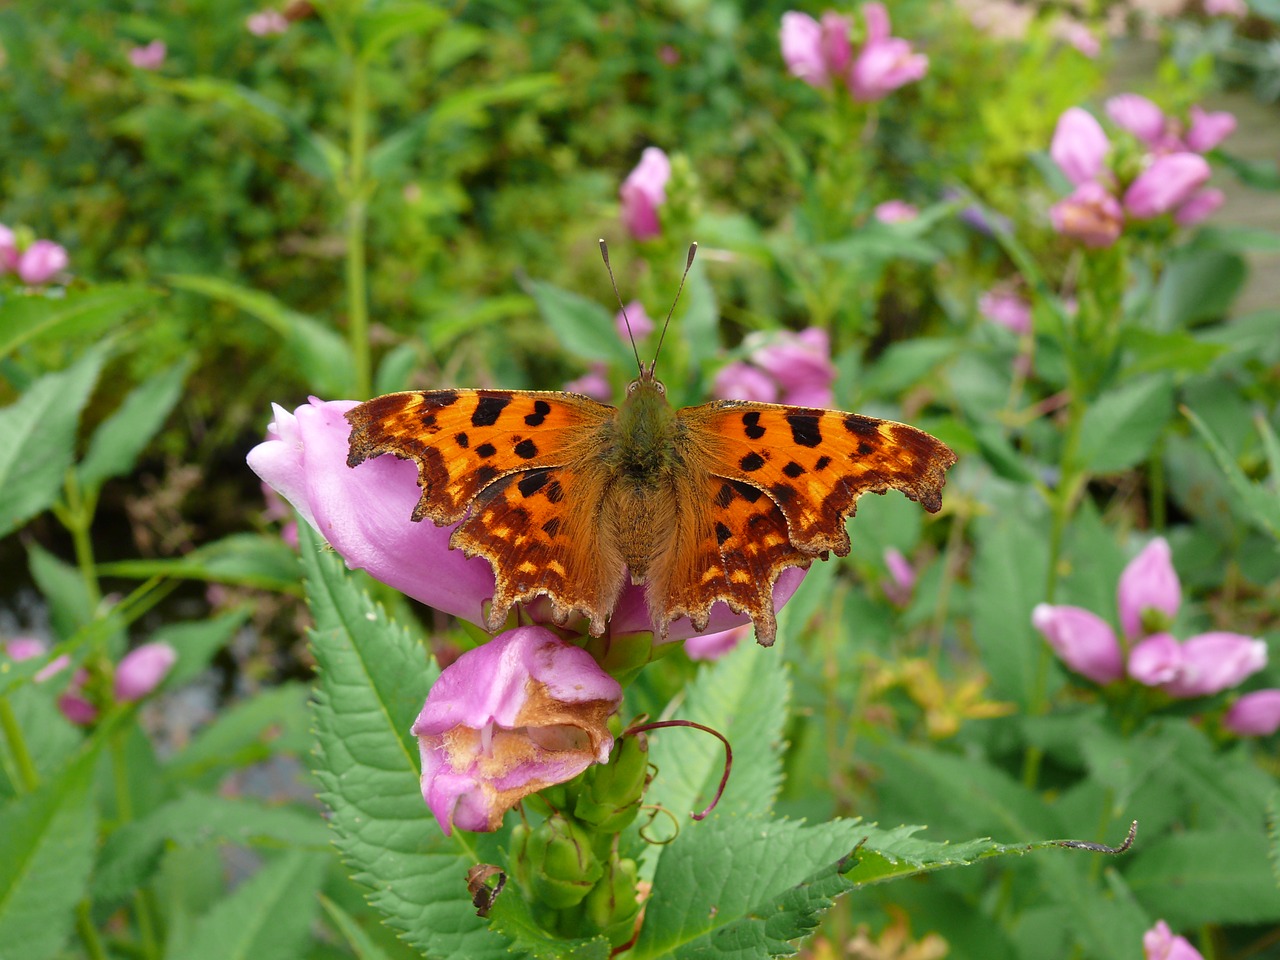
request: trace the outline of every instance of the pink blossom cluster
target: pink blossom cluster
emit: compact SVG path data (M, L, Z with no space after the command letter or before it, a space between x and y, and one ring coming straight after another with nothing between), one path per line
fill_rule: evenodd
M42 285L53 279L68 266L69 260L66 249L52 240L38 239L23 243L14 231L0 223L0 274L13 273L25 284L32 286Z
M1128 648L1127 655L1111 624L1091 611L1076 606L1040 604L1033 611L1032 622L1069 669L1103 685L1117 682L1126 675L1143 685L1158 688L1176 699L1209 696L1235 687L1267 665L1267 644L1261 639L1224 631L1205 632L1180 641L1168 631L1181 604L1181 583L1172 565L1169 544L1162 538L1155 538L1125 567L1117 586L1117 603L1122 634ZM1280 691L1259 691L1239 698L1224 718L1225 728L1240 735L1262 735L1280 728Z
M823 408L832 406L836 371L830 357L830 342L827 332L819 328L808 328L797 333L789 331L773 334L753 334L747 338L748 359L727 364L715 377L712 393L719 398L783 403L790 405Z
M624 226L636 241L656 238L661 232L659 210L666 202L666 187L671 175L671 163L666 153L658 147L648 147L642 153L640 162L626 177L620 187L621 215Z
M163 65L167 56L167 46L164 41L156 39L144 45L137 45L130 48L127 52L128 59L135 68L147 71L159 70Z
M815 88L828 89L837 81L842 82L854 100L864 102L880 100L898 88L921 79L928 70L928 57L915 51L909 41L892 35L889 14L883 3L871 2L861 6L862 24L856 26L853 18L830 11L823 14L820 21L804 13L791 11L782 16L780 36L782 55L790 72Z
M1050 147L1050 156L1075 188L1072 193L1052 207L1051 218L1056 231L1092 247L1108 247L1117 240L1126 224L1171 214L1178 225L1189 226L1206 219L1224 203L1222 191L1206 186L1212 171L1204 154L1218 146L1236 128L1235 116L1226 112L1208 112L1194 105L1185 124L1164 112L1148 98L1128 92L1111 98L1105 104L1107 115L1122 135L1114 144L1096 117L1079 107L1068 108L1059 119Z

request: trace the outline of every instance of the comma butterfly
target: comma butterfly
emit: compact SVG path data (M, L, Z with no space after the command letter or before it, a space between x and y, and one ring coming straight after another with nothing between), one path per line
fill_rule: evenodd
M561 622L576 611L589 619L591 634L600 636L627 580L645 584L650 616L660 640L682 615L703 630L717 600L753 619L759 644L771 646L777 633L772 589L782 569L850 552L846 523L862 494L897 489L932 513L940 509L946 470L957 461L950 447L909 425L838 411L723 399L677 410L667 401L665 386L637 356L639 370L619 408L568 392L470 389L401 392L374 398L350 410L349 467L386 453L417 462L422 493L411 519L456 525L449 546L490 561L497 581L486 626L496 633L513 605L545 594Z

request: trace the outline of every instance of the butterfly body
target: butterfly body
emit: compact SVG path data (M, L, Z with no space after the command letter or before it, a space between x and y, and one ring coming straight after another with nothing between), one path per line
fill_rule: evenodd
M422 493L412 519L457 525L449 544L491 562L497 580L487 626L499 630L513 604L546 595L558 621L580 612L599 636L626 582L645 583L651 619L661 639L672 621L686 615L700 631L718 600L753 618L760 643L770 646L776 633L772 589L781 570L850 550L845 524L860 494L897 489L936 512L952 452L941 442L913 427L840 412L738 401L718 401L675 411L650 366L631 385L619 409L577 394L532 391L450 390L399 393L376 398L351 410L350 467L387 452L417 462Z

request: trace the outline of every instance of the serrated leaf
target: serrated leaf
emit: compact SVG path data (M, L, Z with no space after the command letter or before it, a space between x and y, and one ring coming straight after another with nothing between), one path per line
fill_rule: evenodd
M337 333L313 318L289 308L269 294L243 287L215 277L199 275L172 275L167 278L169 283L176 288L195 292L237 307L264 323L283 339L287 350L294 356L309 387L319 395L335 398L347 396L354 387L354 365L346 341Z
M57 299L40 296L10 296L0 303L0 359L27 343L49 335L67 339L103 328L117 326L122 316L130 311L150 303L157 297L156 292L145 287L129 285L105 285L83 290L69 290L64 297Z
M587 361L602 361L612 365L634 368L634 360L629 347L617 335L612 316L598 303L544 281L528 280L527 291L533 296L544 319L561 345L569 353Z
M527 903L517 889L509 889L499 897L490 911L490 920L495 930L511 938L516 945L513 949L534 960L608 960L611 954L611 944L602 936L589 939L570 939L550 933L537 924Z
M1280 895L1269 867L1265 838L1260 829L1196 831L1166 837L1144 847L1124 876L1130 888L1153 915L1163 917L1175 928L1228 923L1252 924L1273 923L1280 919Z
M54 503L63 487L64 475L72 463L79 416L97 380L106 356L105 350L98 348L89 351L67 370L42 376L13 404L0 411L0 537L10 533L25 521Z
M358 588L335 555L323 552L309 529L300 530L309 601L316 625L311 635L318 673L314 711L317 775L323 785L322 798L330 807L338 847L358 881L373 890L370 900L407 939L430 956L498 960L507 956L507 942L477 917L465 881L466 871L480 859L471 847L477 840L461 831L446 839L421 799L416 745L408 731L438 671L415 642Z
M270 863L206 913L195 926L181 953L184 960L258 960L269 957L301 957L318 904L317 894L324 875L325 855L296 852L287 853Z
M184 361L149 379L131 391L117 410L102 422L94 433L85 456L76 468L81 489L96 490L107 479L125 475L132 470L139 455L163 425L180 396L190 364Z
M93 861L97 818L91 795L94 750L73 762L61 775L30 793L9 802L0 812L0 939L0 957L4 960L44 960L58 952L72 927L75 907L84 895Z
M1134 466L1147 456L1167 426L1173 414L1173 388L1168 376L1150 375L1103 394L1088 407L1082 419L1078 455L1080 464L1093 473L1115 472Z

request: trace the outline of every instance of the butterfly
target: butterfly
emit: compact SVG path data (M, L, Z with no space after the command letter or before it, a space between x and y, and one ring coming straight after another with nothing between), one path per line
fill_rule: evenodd
M345 414L350 426L348 466L388 453L417 463L421 495L410 519L455 526L449 546L489 560L497 580L486 627L499 631L513 605L546 595L558 623L579 612L599 636L626 583L644 584L650 616L660 642L674 619L687 616L699 632L707 627L712 606L720 601L754 621L758 643L771 646L777 631L772 588L783 569L850 552L846 523L862 494L897 489L932 513L940 509L946 470L957 461L949 446L913 426L839 411L735 400L718 400L676 410L655 374L656 358L646 366L637 356L639 371L618 408L576 393L526 390L450 389L393 393L368 400Z

